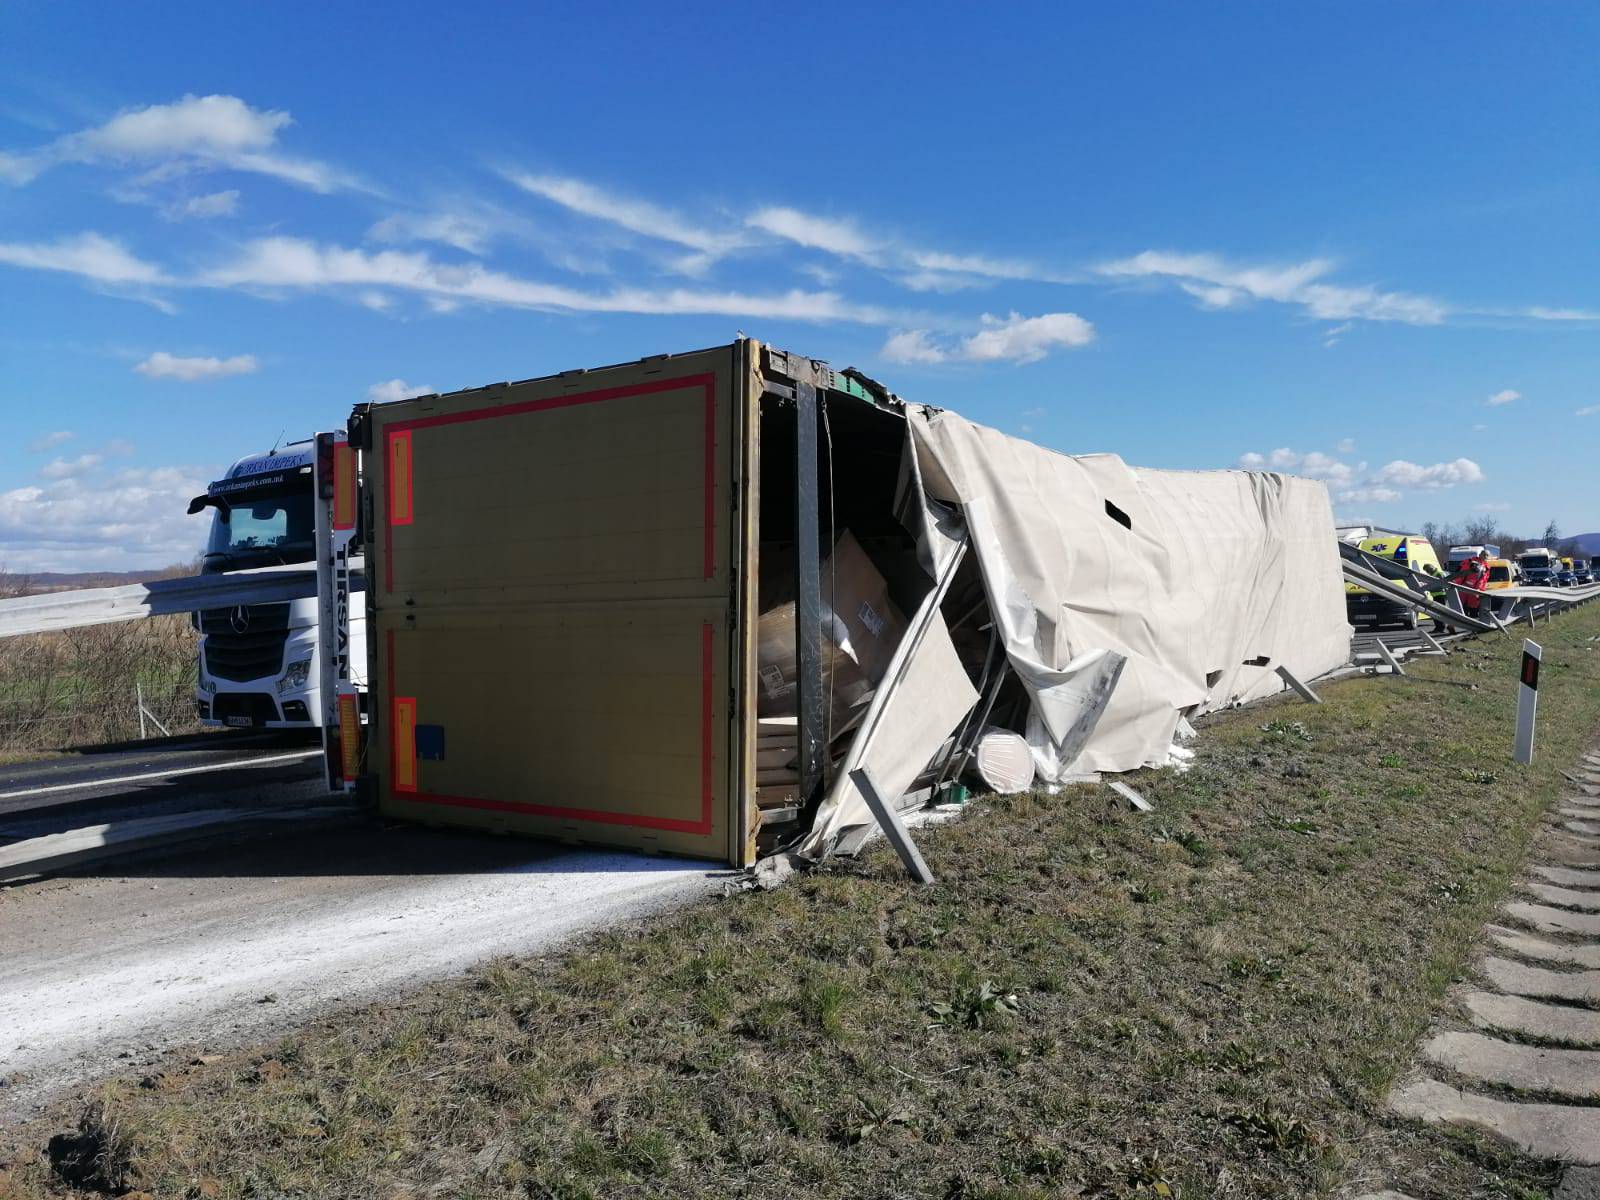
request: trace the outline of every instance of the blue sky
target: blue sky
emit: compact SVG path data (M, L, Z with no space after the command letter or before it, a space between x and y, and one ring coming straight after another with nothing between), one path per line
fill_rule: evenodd
M1593 220L1600 194L1600 9L1577 4L1148 4L862 11L862 6L438 6L100 6L22 2L0 11L0 397L9 434L0 445L0 567L27 570L153 566L189 556L200 536L183 503L229 459L337 422L368 396L461 388L730 341L737 330L878 377L898 392L1070 452L1115 451L1135 465L1192 468L1263 464L1327 479L1338 515L1409 526L1491 512L1512 530L1600 530L1592 467L1600 446L1600 246Z

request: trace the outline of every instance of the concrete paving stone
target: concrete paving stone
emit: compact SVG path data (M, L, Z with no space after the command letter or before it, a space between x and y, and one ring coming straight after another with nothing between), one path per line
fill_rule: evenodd
M1564 1173L1563 1178L1554 1195L1553 1200L1600 1200L1600 1168L1580 1166L1570 1168Z
M1600 1052L1528 1046L1472 1032L1446 1032L1435 1035L1422 1048L1423 1057L1436 1065L1480 1082L1583 1100L1600 1099Z
M1385 1190L1379 1192L1365 1193L1355 1198L1355 1200L1416 1200L1409 1195L1391 1190Z
M1600 836L1600 823L1573 819L1567 819L1560 823L1562 829L1588 837Z
M1541 858L1571 866L1600 868L1600 848L1559 832L1549 831L1540 838L1536 846L1536 854Z
M1432 1124L1455 1124L1471 1127L1501 1138L1537 1158L1591 1165L1600 1164L1600 1108L1505 1101L1468 1092L1431 1079L1420 1079L1403 1086L1390 1096L1390 1107L1401 1115Z
M1533 882L1523 882L1518 884L1523 890L1549 904L1586 911L1600 911L1600 893L1588 892L1549 884Z
M1600 936L1600 915L1572 912L1546 905L1513 901L1502 905L1502 911L1507 915L1540 931L1595 936Z
M1600 869L1579 869L1533 864L1530 869L1550 882L1568 887L1600 889Z
M1502 926L1490 925L1487 931L1500 949L1523 957L1587 968L1600 969L1600 944L1583 944L1554 942Z
M1485 992L1471 992L1462 1001L1477 1025L1519 1035L1572 1046L1585 1047L1600 1045L1600 1013L1574 1008L1544 1003L1516 996L1506 996Z
M1491 956L1480 963L1483 974L1502 992L1524 996L1553 998L1588 1003L1600 1003L1600 971L1565 972L1530 966Z
M1587 808L1580 805L1575 801L1564 801L1558 812L1561 816L1583 821L1589 821L1600 818L1600 808Z

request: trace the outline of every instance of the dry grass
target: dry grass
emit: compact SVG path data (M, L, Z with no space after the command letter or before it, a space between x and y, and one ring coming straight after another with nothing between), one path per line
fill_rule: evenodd
M145 706L173 735L199 729L194 707L198 639L186 614L92 627L66 632L0 640L0 762L32 758L63 747L98 745L139 737L136 691L142 687ZM29 594L26 579L0 574L0 596ZM152 737L160 732L152 725L147 728Z
M103 1088L86 1097L55 1157L81 1187L227 1197L946 1197L1269 1197L1329 1195L1356 1165L1380 1159L1416 1197L1547 1196L1549 1171L1481 1141L1392 1122L1380 1104L1515 869L1565 767L1600 727L1599 607L1547 627L1540 763L1528 770L1508 763L1516 642L1497 638L1413 668L1411 679L1354 680L1327 687L1323 707L1281 704L1212 721L1190 773L1148 772L1137 781L1159 811L1137 817L1096 789L983 801L964 819L918 835L939 884L917 889L882 848L771 894L742 894L545 958L492 963L469 979L311 1028L270 1047ZM72 1195L34 1132L12 1156L12 1196Z

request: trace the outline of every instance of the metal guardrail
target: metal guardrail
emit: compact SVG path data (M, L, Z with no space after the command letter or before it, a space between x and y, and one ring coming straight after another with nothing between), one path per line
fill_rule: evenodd
M251 570L152 581L116 587L46 593L0 600L0 638L136 620L159 615L289 601L317 596L317 574L313 567L270 567ZM354 574L352 584L354 591L364 587L364 575Z

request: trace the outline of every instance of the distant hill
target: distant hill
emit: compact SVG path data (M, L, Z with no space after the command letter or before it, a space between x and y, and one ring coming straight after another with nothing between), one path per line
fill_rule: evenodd
M1571 539L1577 544L1584 555L1591 556L1600 556L1600 532L1593 532L1577 535Z
M174 568L156 568L136 571L56 572L12 573L7 581L24 585L28 592L37 593L86 588L112 587L173 576Z

